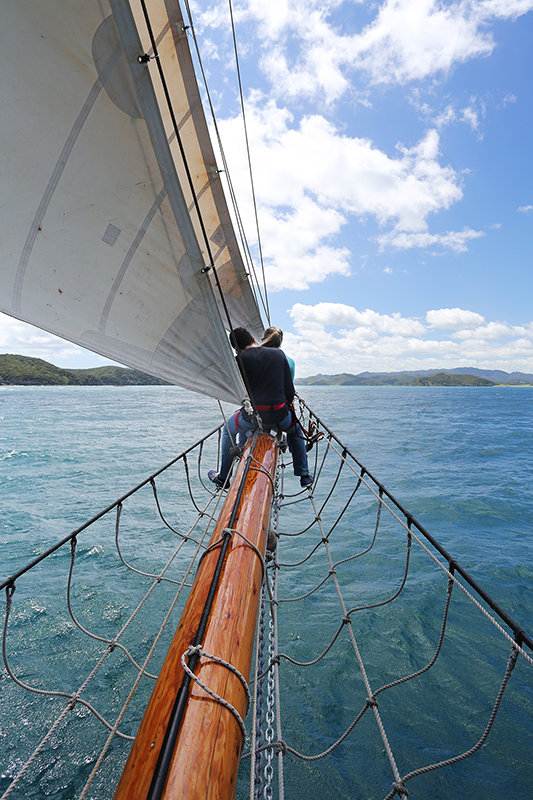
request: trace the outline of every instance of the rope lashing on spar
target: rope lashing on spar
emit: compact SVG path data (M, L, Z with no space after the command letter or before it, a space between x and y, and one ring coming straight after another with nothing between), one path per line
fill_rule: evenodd
M264 580L266 569L266 565L265 560L256 545L252 542L240 531L238 529L226 527L221 532L221 538L214 542L205 549L201 556L199 563L211 552L217 549L223 544L226 537L230 538L235 535L241 538L254 552L257 556L262 568L262 581Z
M307 418L304 410L300 405L297 412L294 402L293 403L289 405L293 419L293 424L299 423L303 436L299 437L306 441L306 452L311 451L316 444L324 437L324 431L321 431L317 423L310 414ZM295 401L297 404L299 399L296 394Z
M201 645L191 646L181 655L181 663L186 674L199 686L216 701L232 713L239 724L242 734L244 744L246 741L246 730L244 721L235 707L215 692L202 681L190 669L185 659L194 655L225 667L239 679L245 691L247 700L245 717L248 712L251 700L248 685L244 677L238 669L230 663L219 657L205 652Z

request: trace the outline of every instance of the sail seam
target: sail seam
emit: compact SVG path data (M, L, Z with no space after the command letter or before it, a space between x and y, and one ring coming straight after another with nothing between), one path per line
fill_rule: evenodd
M166 186L159 193L156 198L137 233L119 269L112 286L102 312L99 324L99 333L105 333L108 317L114 300L129 266L147 231L151 222L159 209L167 194Z

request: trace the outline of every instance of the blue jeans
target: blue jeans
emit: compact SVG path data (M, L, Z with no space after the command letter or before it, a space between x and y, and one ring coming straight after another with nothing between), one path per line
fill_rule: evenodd
M287 443L293 459L293 469L296 476L307 475L309 471L305 441L300 425L293 418L290 410L280 422L273 424L272 428L276 427L287 433ZM225 481L231 468L233 459L230 454L230 450L237 442L237 434L253 430L253 421L248 421L243 418L242 409L240 409L224 424L223 429L221 447L221 461L219 473L220 480ZM239 444L243 437L239 436ZM265 427L268 431L268 423Z

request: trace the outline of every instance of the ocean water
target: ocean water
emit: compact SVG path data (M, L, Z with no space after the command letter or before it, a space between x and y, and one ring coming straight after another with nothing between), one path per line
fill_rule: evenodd
M346 447L531 636L533 632L533 388L300 387L300 395ZM222 420L218 404L175 387L0 387L0 581L7 577L175 457ZM466 601L454 601L451 635L443 647L444 669L379 698L401 774L468 749L482 734L510 649L484 620L472 615ZM16 675L34 686L73 690L93 652L76 634L63 609L70 554L59 552L17 583L8 649ZM489 740L471 759L411 781L410 796L425 799L531 797L530 765L533 761L533 669L522 659L517 665ZM392 679L399 664L413 671L429 660L437 640L446 581L414 553L411 575L399 602L358 616L355 625L374 689ZM352 647L342 638L317 667L305 672L287 663L281 666L285 740L303 753L319 753L339 737L360 710L363 690ZM303 763L285 756L285 797L290 800L306 797L366 799L385 797L392 786L390 771L368 712L346 741L328 759ZM79 536L78 572L72 595L83 624L110 637L134 602L134 589L113 555L114 519L104 519ZM12 797L77 798L106 735L82 708L74 735L61 733L46 746ZM0 673L0 790L5 788L53 717L50 700L30 695L13 685L3 669ZM339 615L328 592L317 592L302 608L289 603L279 610L284 649L301 661L311 660L329 640ZM404 558L401 541L387 520L378 544L379 557L367 566L346 568L343 578L348 600L381 594L396 586ZM148 516L144 500L138 501L136 518L123 514L126 557L147 569L172 551L174 534ZM332 538L336 561L350 556L373 529L373 510L364 501L345 517ZM158 488L164 512L173 525L187 526L187 494L182 472L169 470ZM117 663L94 687L94 703L112 718L127 671ZM115 742L88 797L110 797L129 745ZM280 595L304 594L323 573L323 562L280 575ZM301 537L280 539L280 560L292 564L314 547L316 527ZM141 612L132 637L144 653L153 609ZM343 477L323 511L324 523L335 518L343 502ZM134 735L151 685L125 719L123 730ZM280 530L303 527L301 509L289 501ZM206 444L201 470L216 466L216 447ZM240 777L236 797L247 798L247 775ZM153 668L164 658L165 635ZM318 503L328 494L317 486ZM169 587L156 604L171 596Z

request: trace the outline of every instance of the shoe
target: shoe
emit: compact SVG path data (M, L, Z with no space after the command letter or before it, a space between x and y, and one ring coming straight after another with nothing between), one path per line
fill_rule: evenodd
M209 480L213 483L214 483L217 488L223 488L225 483L220 477L218 473L214 470L210 470L207 475Z
M313 478L311 475L307 474L300 477L300 483L301 487L305 488L309 486L313 483Z

